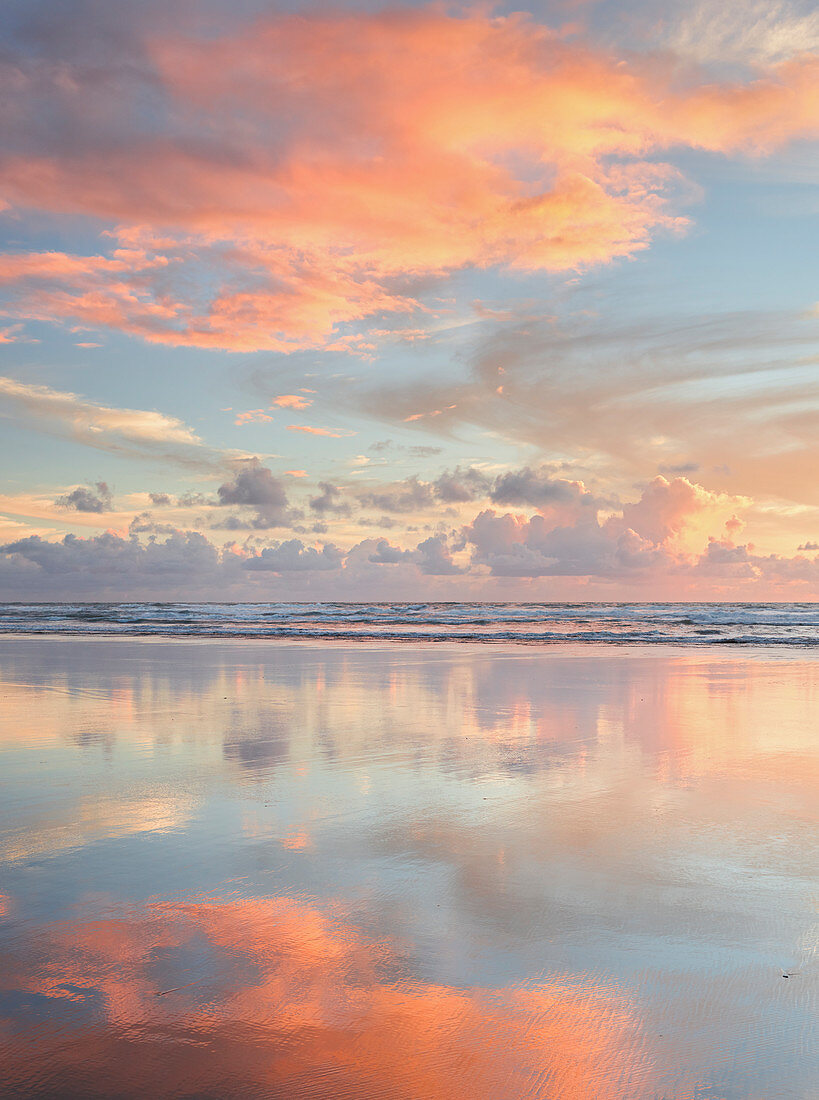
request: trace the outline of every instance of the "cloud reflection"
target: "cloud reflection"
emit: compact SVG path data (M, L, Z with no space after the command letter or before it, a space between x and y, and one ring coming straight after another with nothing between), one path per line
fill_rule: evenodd
M745 1070L761 1082L758 1095L808 1097L804 1058L816 1017L808 1013L815 967L815 854L817 759L813 719L819 664L810 653L570 648L387 646L47 639L0 641L4 710L0 763L15 779L1 808L0 1037L13 1091L26 1096L154 1095L324 1097L646 1098L742 1094ZM753 1066L728 1063L728 1053L754 1048Z
M5 1081L28 1095L47 1093L57 1079L70 1083L64 1095L91 1095L102 1080L109 1095L163 1095L435 1098L461 1100L478 1096L580 1100L620 1094L624 1085L645 1096L650 1066L634 1009L613 986L566 977L509 989L460 988L413 979L395 944L369 937L340 915L291 898L253 898L217 903L202 900L179 906L155 905L124 919L53 925L36 938L22 938L3 960L1 986L19 997L15 1037L11 1044ZM39 1054L33 1062L29 1044L37 1033ZM50 1022L44 1033L37 1024L44 1016Z

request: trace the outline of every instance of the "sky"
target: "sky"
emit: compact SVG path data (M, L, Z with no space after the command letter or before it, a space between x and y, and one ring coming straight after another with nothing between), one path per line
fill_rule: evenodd
M0 457L0 598L8 600L815 600L819 595L819 402L818 335L819 13L812 2L557 0L524 10L502 5L275 5L254 0L6 0L0 20Z

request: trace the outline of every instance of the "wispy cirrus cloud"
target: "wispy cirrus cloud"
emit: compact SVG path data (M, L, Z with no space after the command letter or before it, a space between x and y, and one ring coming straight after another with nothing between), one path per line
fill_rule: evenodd
M303 425L288 424L286 430L310 435L334 438L343 438L357 434L355 431L341 432L334 432L326 428Z
M153 457L160 456L184 463L206 461L207 453L196 433L180 419L158 411L111 407L92 402L68 391L61 391L45 385L26 383L7 377L0 377L0 409L23 419L38 431L65 437L101 450Z
M657 40L680 56L702 63L724 64L729 63L749 65L761 69L787 61L795 56L819 49L819 13L814 4L794 3L783 0L745 0L728 6L716 0L701 0L696 4L680 6L673 17L661 22L657 32Z
M384 420L403 426L419 407L446 410L438 416L409 423L446 439L475 427L537 448L547 456L570 454L617 479L618 492L654 473L706 474L742 494L818 503L819 487L812 473L818 460L819 390L814 349L817 332L816 317L811 311L746 311L654 316L631 322L611 313L586 311L582 293L566 315L537 317L528 309L514 321L505 320L486 328L470 352L469 370L456 377L418 370L413 378L367 380L366 387L337 397Z

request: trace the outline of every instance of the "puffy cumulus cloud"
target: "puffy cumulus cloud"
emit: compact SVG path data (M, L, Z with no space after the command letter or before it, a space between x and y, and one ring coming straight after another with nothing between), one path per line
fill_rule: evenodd
M802 551L792 558L775 554L762 555L755 553L751 544L735 545L729 537L711 537L703 555L691 562L688 571L697 582L718 581L730 587L738 585L750 594L756 588L770 588L786 598L792 592L814 599L819 589L819 556L807 557Z
M819 555L808 556L809 544L794 557L758 553L751 543L737 544L735 517L718 522L725 501L701 488L669 483L647 486L638 502L602 516L593 508L583 508L568 518L543 511L529 516L483 509L454 537L439 531L412 545L395 545L382 535L363 539L346 550L331 542L308 544L297 537L260 547L255 537L243 546L231 543L220 548L202 535L156 522L148 512L134 517L127 539L110 532L85 539L71 534L53 541L34 533L0 546L0 596L7 599L188 598L347 600L396 599L508 599L600 597L666 599L692 593L699 598L813 598L819 590ZM715 529L694 546L688 536L708 514ZM549 583L533 589L538 578Z
M127 538L108 532L85 539L71 534L52 542L36 534L0 546L0 595L18 598L199 598L286 598L293 593L297 575L304 580L300 592L308 598L371 598L375 592L382 599L393 593L396 581L406 586L406 595L416 592L424 578L452 576L462 572L452 559L445 537L437 536L426 539L413 549L401 550L382 539L365 539L345 552L333 544L307 545L297 537L260 548L230 544L220 548L199 533L178 530L143 513L134 518ZM320 587L321 576L329 577L329 587Z
M423 481L415 475L390 485L383 485L377 490L358 493L361 505L375 507L387 513L407 514L424 510L438 503L451 505L468 503L484 499L500 504L534 507L541 511L548 509L595 508L604 503L580 482L557 477L551 468L545 465L535 469L528 467L508 471L493 478L482 469L472 466L457 466L452 470L446 470L432 481Z
M420 481L418 477L414 475L401 482L375 491L361 493L359 499L361 504L388 513L406 514L420 511L433 505L435 501L434 487L429 483Z
M492 510L483 511L462 531L461 544L471 546L473 564L486 567L495 576L585 576L610 578L641 577L647 581L659 574L689 569L698 560L696 552L689 549L690 541L695 541L702 521L733 530L731 511L738 504L734 498L711 492L680 477L669 481L660 475L645 488L637 502L625 504L601 523L596 506L579 511L570 522L556 522L543 514L526 517L508 513L500 515ZM581 486L576 492L586 494L580 483L564 483ZM704 534L699 541L700 549L708 537ZM520 479L528 486L529 477ZM711 552L711 542L704 554Z
M580 505L586 507L594 507L597 503L596 499L582 482L555 477L552 471L545 467L535 469L525 467L519 470L508 472L497 477L491 490L490 496L493 503L511 505L528 505L539 509L567 505Z
M291 539L263 549L260 554L247 557L242 564L244 569L254 571L290 572L297 571L319 571L336 570L340 568L343 558L341 551L331 544L325 544L320 551L314 547L307 546L298 539Z
M79 486L56 500L56 504L61 507L87 513L102 513L112 510L112 493L106 481L98 481L91 487Z
M349 557L351 563L359 559L378 565L391 565L414 564L423 576L451 576L461 574L466 570L455 562L447 539L441 535L436 535L423 540L413 549L402 549L392 545L384 538L365 540L351 550Z
M218 487L217 493L218 504L222 506L245 506L254 510L255 516L247 522L238 517L231 517L218 525L236 529L250 527L263 529L289 525L293 517L288 505L287 493L283 484L257 457L237 461L232 479Z
M551 527L540 514L528 518L510 514L500 515L491 510L484 510L463 530L463 542L472 548L472 565L486 566L493 576L522 577L609 575L620 571L616 541L608 538L594 517L582 525Z
M320 494L309 499L309 507L320 515L331 513L338 515L349 515L351 511L349 503L343 500L341 490L330 482L323 481L318 484Z
M25 383L6 377L0 377L0 409L4 407L11 414L23 417L28 425L46 433L70 438L87 445L115 453L125 453L153 457L158 456L185 464L203 464L208 460L196 434L179 419L156 411L109 407L88 401L71 392L55 390L49 386Z
M84 539L71 534L58 541L48 541L38 536L21 539L1 547L0 585L32 582L27 594L57 595L70 591L78 595L121 595L142 590L148 585L153 590L171 594L195 580L196 585L213 585L216 592L223 573L219 551L200 533L176 531L163 542L153 541L142 543L137 537L123 538L110 532Z
M378 565L393 565L412 560L412 552L408 550L403 550L390 544L387 539L382 538L377 540L367 540L356 549L360 550L367 547L367 561Z
M142 512L135 516L128 526L128 533L132 536L142 534L158 535L162 534L167 535L174 535L178 533L179 529L172 524L159 522L156 521L150 512Z
M367 354L373 346L365 332L340 331L374 315L404 314L418 309L418 287L466 266L564 271L611 261L646 248L657 231L683 227L669 203L680 186L679 172L660 158L669 148L764 153L786 142L818 133L819 58L800 54L746 82L699 83L651 56L625 58L565 36L523 14L492 16L482 8L451 15L439 7L351 13L267 14L250 24L198 27L188 5L168 10L161 34L125 24L116 37L117 64L104 68L86 49L92 15L81 9L57 59L47 45L54 35L29 35L24 48L11 45L0 68L0 82L9 103L2 134L2 200L16 210L89 216L109 229L105 254L7 254L0 263L9 316L123 330L153 342L237 350L333 347ZM789 49L757 50L762 62L788 56Z
M452 471L446 471L436 479L434 486L438 499L445 503L466 503L487 495L490 487L490 480L484 472L473 467L462 467L458 466Z
M419 544L415 553L415 560L421 573L428 576L450 576L464 573L465 569L454 561L448 544L444 536L436 535L428 538Z
M413 548L403 548L391 544L385 537L367 538L352 547L345 557L342 583L364 591L389 591L390 598L403 598L425 590L424 578L440 578L460 576L467 571L453 560L451 547L445 535L435 535L423 540ZM378 589L386 581L390 589Z
M739 521L731 514L738 503L748 504L725 494L712 492L679 476L669 481L663 476L657 476L643 491L638 502L623 505L621 524L656 544L668 543L693 530L695 539L704 522L707 530L724 525L731 531L736 531Z

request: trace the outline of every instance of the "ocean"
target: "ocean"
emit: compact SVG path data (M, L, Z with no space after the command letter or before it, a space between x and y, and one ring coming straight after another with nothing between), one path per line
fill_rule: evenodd
M366 640L446 642L509 642L535 644L578 643L721 645L785 645L805 647L819 645L819 603L432 603L180 603L138 602L130 603L0 603L0 634L104 635Z

